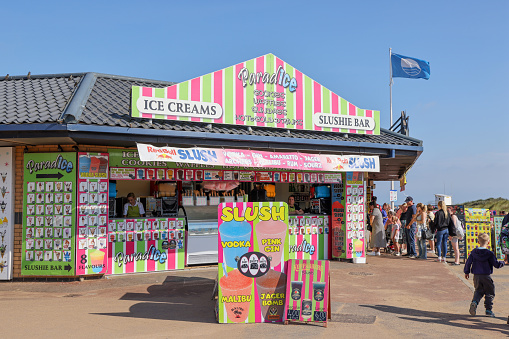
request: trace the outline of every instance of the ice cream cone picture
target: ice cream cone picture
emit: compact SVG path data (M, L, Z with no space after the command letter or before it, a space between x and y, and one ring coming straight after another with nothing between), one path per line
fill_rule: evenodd
M35 195L33 194L27 194L27 203L30 204L34 203L35 199Z
M7 176L8 173L7 172L4 172L0 173L0 174L2 178L2 182L5 183Z
M6 249L7 246L5 244L1 244L3 245L0 245L0 254L1 258L3 258L5 253Z
M84 192L88 192L88 187L87 182L81 182L80 185L80 191Z
M27 185L27 192L35 192L35 182L28 182Z
M34 247L34 240L32 239L27 239L26 242L26 247L27 251L29 249L33 249Z
M87 233L87 228L85 227L83 227L79 229L79 233L80 237L86 237Z
M37 205L37 214L44 214L44 205Z
M55 191L58 192L62 192L63 190L63 186L61 182L56 182L55 187Z
M33 252L31 251L27 251L26 254L26 261L33 261Z
M36 198L36 203L41 204L39 203L43 203L43 199L44 197L42 193L37 193Z
M53 226L53 217L51 216L46 216L45 219L46 220L45 223L46 226Z
M105 225L107 221L106 220L106 216L100 216L99 221L99 225L101 226ZM134 223L132 223L131 228L131 230L134 230Z
M36 228L36 237L38 238L42 238L43 236L43 229L41 228Z
M0 188L0 193L2 194L2 198L5 198L5 196L8 192L7 191L7 187L3 186Z
M46 192L53 192L54 190L54 183L52 182L46 182Z
M139 232L140 231L143 229L143 222L136 222L136 228Z
M65 240L63 243L63 249L65 250L69 250L71 248L70 245L71 244L69 240Z
M39 192L43 192L44 190L44 183L42 182L37 182L37 191Z
M48 240L45 240L45 249L49 250L52 249L53 245L52 247L53 244L51 243L54 242L50 239L46 239Z
M46 228L45 231L45 237L48 238L52 238L53 234L53 229L51 228Z
M100 191L102 192L106 192L108 187L108 183L106 182L101 182L100 185Z
M54 253L55 261L61 261L61 253L59 251L55 251Z
M26 237L29 238L33 238L33 228L28 228L26 231Z
M54 242L54 248L57 250L61 250L62 248L62 240L60 239L55 239Z
M88 200L88 195L86 194L80 194L80 203L86 203Z
M72 195L69 193L65 193L64 196L64 203L70 203L71 201Z
M65 191L68 192L72 192L72 182L65 182Z
M98 186L97 182L91 182L89 186L90 187L90 191L93 192L97 192L97 188Z
M72 212L71 208L73 207L70 205L65 205L64 207L64 211L66 215L70 215Z
M62 203L63 201L63 195L62 193L58 193L56 194L55 195L55 203Z
M82 239L80 240L79 241L79 249L86 249L87 247L87 241L86 239Z
M71 226L72 221L71 218L72 217L64 217L64 222L65 226Z
M100 208L100 213L102 214L106 214L107 206L105 205L101 205Z
M106 239L102 238L104 239L99 239L99 248L102 249L106 249L107 245Z
M46 251L44 254L44 261L52 261L52 252L50 251Z
M95 237L96 231L98 229L91 227L93 228L89 228L89 236L91 237Z
M0 261L0 273L3 273L4 268L8 267L7 266L5 261Z
M38 216L37 218L36 216L36 226L43 226L43 217Z
M43 241L41 239L37 239L35 242L35 248L37 249L41 249L42 247Z

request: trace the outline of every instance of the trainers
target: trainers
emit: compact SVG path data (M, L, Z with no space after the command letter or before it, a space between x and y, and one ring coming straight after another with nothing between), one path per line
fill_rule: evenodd
M475 316L476 315L476 311L477 305L478 305L476 301L472 301L470 305L469 312L471 316ZM487 310L486 312L488 312Z
M439 257L434 261L439 262L443 261L442 260L442 259L443 258Z
M397 256L401 256L401 254L399 253L394 254Z
M380 252L375 252L376 257L377 256L380 256L381 255Z
M370 256L375 256L376 255L375 252L370 252L366 254Z
M485 315L488 317L495 317L495 315L492 310L486 310Z
M414 255L409 255L408 258L413 259L417 257Z

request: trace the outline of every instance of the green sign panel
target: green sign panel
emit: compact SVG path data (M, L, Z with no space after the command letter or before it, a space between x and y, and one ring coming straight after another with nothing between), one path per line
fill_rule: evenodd
M24 157L23 212L23 226L22 263L21 274L25 276L75 276L75 239L76 173L77 169L76 158L76 153L27 153Z

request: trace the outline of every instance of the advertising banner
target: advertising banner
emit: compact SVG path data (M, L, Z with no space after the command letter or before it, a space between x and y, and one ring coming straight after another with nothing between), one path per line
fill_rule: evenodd
M25 153L24 158L23 211L23 233L21 274L27 276L75 276L75 258L76 186L76 153Z
M219 231L218 235L219 323L240 323L281 322L283 318L286 284L285 263L288 259L289 248L288 237L288 205L283 202L265 202L261 203L223 203L218 206Z
M345 231L346 237L345 241L346 251L346 258L361 258L365 257L365 217L366 213L365 208L365 186L363 182L363 173L346 173L346 214Z
M332 185L332 193L331 197L332 209L331 225L332 231L332 257L337 259L338 258L346 258L345 241L345 226L344 222L345 216L345 204L344 187L342 182L340 183Z
M108 153L86 153L80 152L78 156L78 206L77 245L76 270L76 275L104 274L107 270L107 246L108 200L109 185L108 174Z
M307 260L296 260L292 259L288 261L288 275L286 293L287 296L285 306L285 323L292 321L301 322L310 322L327 323L327 320L330 316L329 308L330 304L329 265L329 261Z
M465 237L466 241L466 259L470 255L471 251L479 246L478 241L478 235L482 233L486 233L491 237L491 224L490 220L491 216L489 209L482 209L464 208L465 215L466 227Z
M190 80L165 88L154 88L133 86L131 99L132 117L137 118L158 119L255 126L302 130L309 130L376 135L380 134L379 111L360 109L286 63L272 54L268 54L263 56Z
M8 280L12 279L12 270L14 235L14 182L15 176L14 167L15 149L11 147L0 147L0 280Z
M289 259L328 260L331 258L331 253L329 230L330 217L328 216L318 215L320 216L289 216Z
M150 163L161 162L180 162L223 167L232 166L240 166L252 168L275 168L285 170L301 170L318 171L341 172L353 171L370 172L380 172L379 156L343 155L312 154L302 153L286 153L259 151L236 149L220 149L196 147L192 148L170 147L172 146L160 147L138 143L137 145L139 157L141 161Z
M185 235L184 218L145 218L141 219L114 219L109 221L108 230L108 274L118 274L148 272L163 271L167 270L184 269L186 252L185 247Z

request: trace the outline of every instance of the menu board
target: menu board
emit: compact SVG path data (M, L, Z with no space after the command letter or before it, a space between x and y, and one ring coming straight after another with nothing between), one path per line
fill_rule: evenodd
M330 216L317 215L315 216L289 216L289 259L295 259L328 260L331 258L330 236Z
M345 241L346 251L346 258L358 258L365 257L365 227L364 223L365 217L365 187L362 178L362 173L347 173L346 194L346 225L345 229L346 237Z
M283 320L286 285L285 263L288 259L288 205L284 202L252 202L250 203L223 203L218 206L218 273L219 283L218 296L219 308L218 317L219 323L244 323L279 322Z
M465 234L466 242L466 257L468 257L473 249L478 248L478 235L482 233L486 233L491 237L491 232L490 213L488 209L480 209L466 208L465 210L466 230Z
M78 153L78 206L76 275L103 274L107 272L107 262L106 258L107 246L108 199L108 190L109 186L108 173L108 153Z
M342 182L332 185L332 197L331 195L332 211L331 223L332 233L332 258L346 258L345 243L345 227L344 222L345 206L344 187Z
M23 234L21 275L28 276L75 276L75 261L74 254L75 236L74 236L76 216L75 208L76 204L76 153L26 153L24 157L23 210Z
M294 260L292 259L288 261L288 277L286 291L287 298L285 304L285 325L289 322L306 322L323 323L327 326L327 321L330 317L330 292L329 261L307 260Z
M0 280L8 280L12 279L12 267L13 257L12 259L14 240L14 181L15 175L14 168L15 148L11 147L0 147L0 233Z
M184 269L186 252L185 251L186 235L185 231L184 218L139 218L137 219L110 219L108 226L108 274L116 274L150 272L180 269Z

